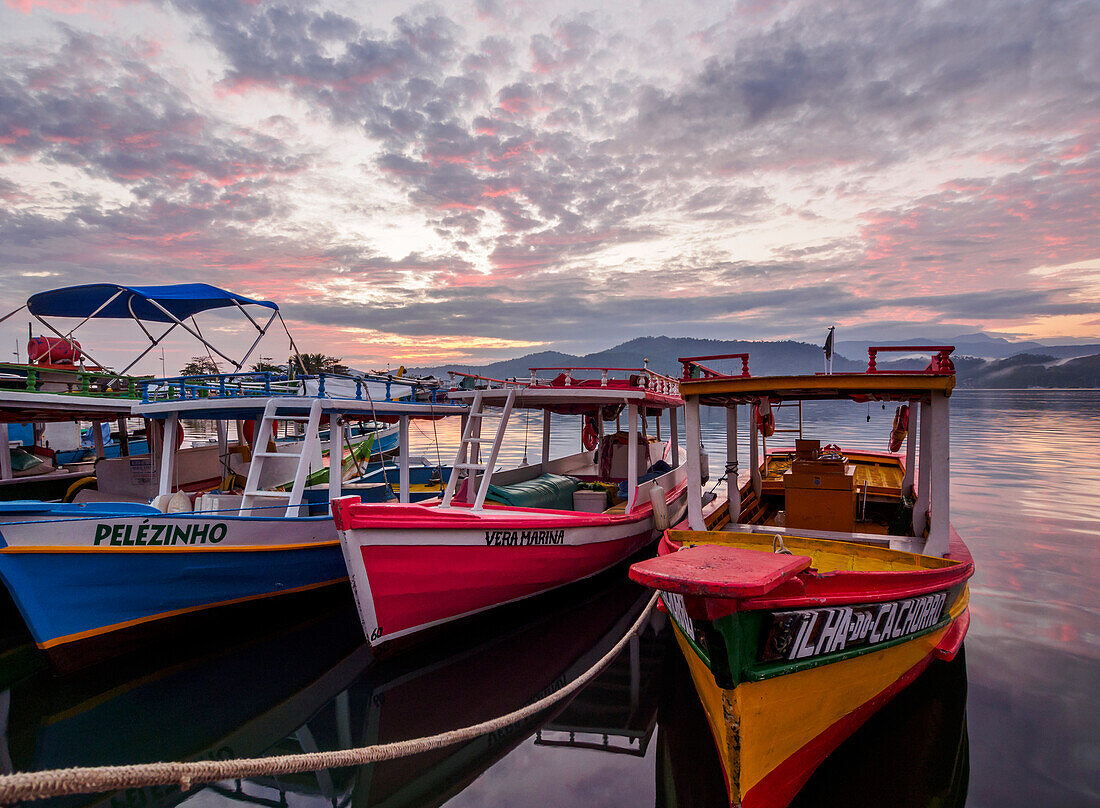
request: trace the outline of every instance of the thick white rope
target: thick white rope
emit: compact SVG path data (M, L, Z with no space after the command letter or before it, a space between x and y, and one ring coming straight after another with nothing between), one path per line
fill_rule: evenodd
M331 768L352 766L404 757L461 743L523 721L569 697L589 683L621 652L631 638L641 632L652 611L658 596L654 593L640 616L614 647L582 675L557 691L518 710L478 724L426 737L391 743L343 750L247 759L156 763L119 766L82 767L0 775L0 806L63 795L112 791L125 788L136 788L176 784L186 793L193 785L236 779L297 773Z

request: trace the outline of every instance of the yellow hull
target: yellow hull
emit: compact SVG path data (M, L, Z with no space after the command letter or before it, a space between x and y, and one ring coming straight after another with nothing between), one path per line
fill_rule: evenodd
M966 609L968 599L965 594L951 608L951 623L938 630L867 654L765 680L739 683L734 689L721 688L674 621L675 636L684 655L709 722L723 766L732 806L785 806L824 757L927 664L953 625Z

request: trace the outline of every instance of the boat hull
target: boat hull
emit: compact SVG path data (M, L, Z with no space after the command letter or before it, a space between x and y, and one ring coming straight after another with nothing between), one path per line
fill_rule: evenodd
M660 590L662 607L669 613L722 762L731 805L776 808L787 805L825 757L936 658L951 659L958 652L969 625L967 581L973 570L972 558L955 534L950 558L943 559L843 542L787 537L792 554L773 554L759 535L670 531L661 545L662 556L634 565L630 577Z
M38 646L67 667L78 666L85 655L89 660L125 649L122 637L144 637L166 622L224 607L343 584L347 575L331 521L325 517L306 518L202 517L190 514L168 515L155 512L113 517L105 507L101 516L67 517L71 509L52 514L30 514L22 521L8 513L0 524L0 575Z
M339 499L334 505L343 550L365 634L375 647L499 606L532 597L594 575L626 559L658 539L651 506L646 506L630 516L611 516L495 506L476 514L466 509L450 509L447 515L436 507L405 510L399 506L376 512L395 514L369 527L342 508ZM669 516L676 521L686 511L686 487L681 485L666 496Z
M956 620L968 620L964 607L949 623L934 632L864 655L757 682L742 682L733 688L722 688L698 650L674 621L676 639L688 665L718 751L732 804L750 808L779 808L788 805L823 760L886 703L920 675L930 663L956 644Z

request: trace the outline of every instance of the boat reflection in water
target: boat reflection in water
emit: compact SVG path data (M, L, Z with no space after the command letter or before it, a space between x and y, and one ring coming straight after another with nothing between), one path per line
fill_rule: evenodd
M528 603L494 612L412 655L373 661L349 598L335 603L311 620L275 622L269 634L229 647L168 653L59 678L44 672L18 682L0 695L0 765L8 771L175 760L227 759L348 748L417 738L485 721L520 708L567 685L609 651L642 612L650 594L620 574L610 574ZM186 793L170 786L66 797L32 804L46 808L169 808L193 796L192 804L327 805L360 808L442 806L533 735L535 745L635 756L644 780L655 775L656 805L706 808L729 804L720 763L686 664L670 637L665 614L654 611L646 627L598 677L572 699L507 728L455 746L370 765L199 786ZM969 776L965 713L966 671L962 654L953 662L935 664L828 758L793 801L793 806L962 806ZM567 759L561 760L564 787L571 770Z
M194 645L161 651L154 657L127 657L116 663L61 677L44 672L17 683L0 695L5 706L0 761L9 772L175 760L228 759L263 755L275 740L296 730L336 692L347 686L370 662L349 594L319 602L312 618L296 621L274 612L271 630L246 642L200 650ZM115 808L149 808L175 805L185 797L176 786L124 790L110 794L70 796L32 803L36 806L100 805Z
M922 675L871 718L825 760L790 803L791 808L807 808L893 806L897 808L950 808L965 805L969 781L969 749L966 716L967 677L964 648L951 662L934 662ZM729 804L720 761L705 717L683 657L672 647L658 716L656 808L709 808Z
M574 681L610 650L642 612L650 596L619 571L531 604L484 616L470 633L451 634L448 646L376 663L308 723L322 750L379 744L428 736L486 721L526 706ZM435 806L443 804L548 722L568 722L574 728L622 737L626 746L643 747L655 723L658 680L646 675L660 656L663 640L655 632L666 623L662 615L654 615L641 637L634 639L618 659L566 707L559 704L518 723L464 743L395 760L330 772L335 784L330 798L349 793L353 806ZM610 698L597 700L594 714L584 696L594 689ZM307 751L290 737L276 752ZM551 724L547 734L558 735L564 725Z
M504 609L447 633L434 647L390 660L373 660L349 597L317 618L273 630L268 636L229 648L188 655L186 651L60 678L44 673L21 681L0 695L0 763L8 771L179 760L225 759L349 748L423 737L492 719L522 707L567 685L605 655L641 615L651 595L619 570L527 604ZM645 630L570 706L558 705L517 724L461 744L397 760L362 766L215 784L182 793L175 787L133 789L102 795L80 795L33 803L45 807L168 808L205 789L199 800L283 805L295 794L341 806L434 806L446 802L552 718L546 736L588 733L615 738L618 745L644 751L656 721L660 663L665 649L664 615L654 612Z

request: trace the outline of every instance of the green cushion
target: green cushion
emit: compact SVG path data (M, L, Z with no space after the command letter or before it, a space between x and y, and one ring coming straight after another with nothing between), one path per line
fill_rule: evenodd
M16 447L10 449L13 472L22 472L41 465L44 461L40 458L23 449Z
M544 474L535 479L502 486L490 485L486 500L517 507L573 510L573 492L578 489L577 482L568 477L549 474Z

